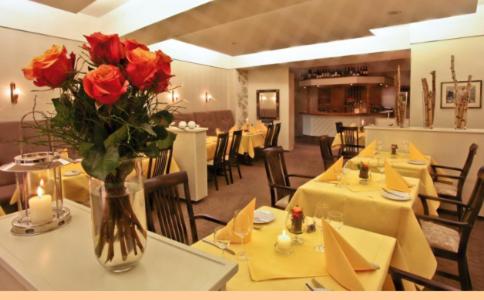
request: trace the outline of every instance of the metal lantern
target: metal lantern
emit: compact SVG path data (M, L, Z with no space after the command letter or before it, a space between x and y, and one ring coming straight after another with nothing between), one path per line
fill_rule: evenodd
M70 212L68 208L63 207L61 172L61 166L70 162L60 159L58 152L34 152L19 155L14 158L14 162L0 167L2 171L15 173L17 189L16 193L18 208L18 216L12 221L12 233L20 235L33 235L49 231L59 227L70 220Z

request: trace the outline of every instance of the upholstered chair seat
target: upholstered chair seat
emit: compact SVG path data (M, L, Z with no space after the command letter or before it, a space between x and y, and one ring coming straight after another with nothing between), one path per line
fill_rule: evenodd
M421 221L421 226L424 234L428 241L431 246L447 250L453 252L457 253L459 246L460 236L458 231L449 227L432 222L428 221Z

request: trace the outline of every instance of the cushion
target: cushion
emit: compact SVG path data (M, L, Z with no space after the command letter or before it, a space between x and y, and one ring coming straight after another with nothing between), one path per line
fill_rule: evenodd
M438 194L445 194L449 195L456 196L457 192L457 189L455 185L443 183L441 182L434 182L434 184Z
M215 118L214 113L210 111L206 111L208 112L195 112L194 115L195 120L197 124L198 124L202 127L204 127L208 128L207 135L215 135L215 130L218 126L217 121Z
M217 123L216 127L226 132L230 130L235 124L235 123L232 111L228 110L222 110L218 111L213 111Z
M288 206L290 198L290 195L287 195L282 198L278 200L277 200L275 205L278 207L286 209L285 208Z
M190 121L194 121L195 119L193 113L180 113L176 112L172 115L174 116L173 121L177 123L181 121L186 121L186 122Z
M434 247L443 249L454 252L457 252L459 247L460 237L459 232L456 230L433 222L427 221L421 221L421 226L425 236L431 246Z

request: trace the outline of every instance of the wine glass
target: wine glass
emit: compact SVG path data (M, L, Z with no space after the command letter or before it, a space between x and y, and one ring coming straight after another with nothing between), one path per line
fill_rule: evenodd
M335 210L332 210L328 212L328 218L329 222L334 228L338 230L341 229L344 223L343 222L343 212Z
M320 230L321 234L321 243L315 246L315 250L318 252L324 252L324 248L323 241L324 240L322 226L323 228L323 220L327 219L327 214L329 210L329 205L326 203L322 203L317 206L314 214L314 218L319 219L319 222L316 223Z
M380 154L383 150L383 142L381 140L377 140L376 151L377 149L377 154Z
M248 260L248 257L246 253L244 240L250 233L252 229L252 224L247 214L242 214L238 211L237 210L234 214L233 221L233 226L232 228L233 234L239 238L241 243L243 247L243 249L237 253L237 256L239 260L243 261Z
M217 246L221 249L222 249L222 256L224 256L225 252L225 250L229 248L230 244L230 240L227 236L223 237L223 235L221 235L218 233L226 227L220 226L219 226L215 228L213 232L213 239Z
M405 153L409 153L409 141L407 140L403 140L402 143L402 152Z

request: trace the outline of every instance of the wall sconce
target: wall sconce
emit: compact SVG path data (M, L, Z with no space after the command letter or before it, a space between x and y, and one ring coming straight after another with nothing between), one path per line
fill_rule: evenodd
M179 95L176 91L172 89L170 92L170 97L171 103L174 103L178 101L179 99Z
M11 102L12 104L16 104L18 103L18 99L20 94L20 89L16 88L16 84L13 82L11 82L10 85L10 94Z
M207 103L211 101L215 100L211 94L210 95L208 91L206 91L202 97L203 100Z

